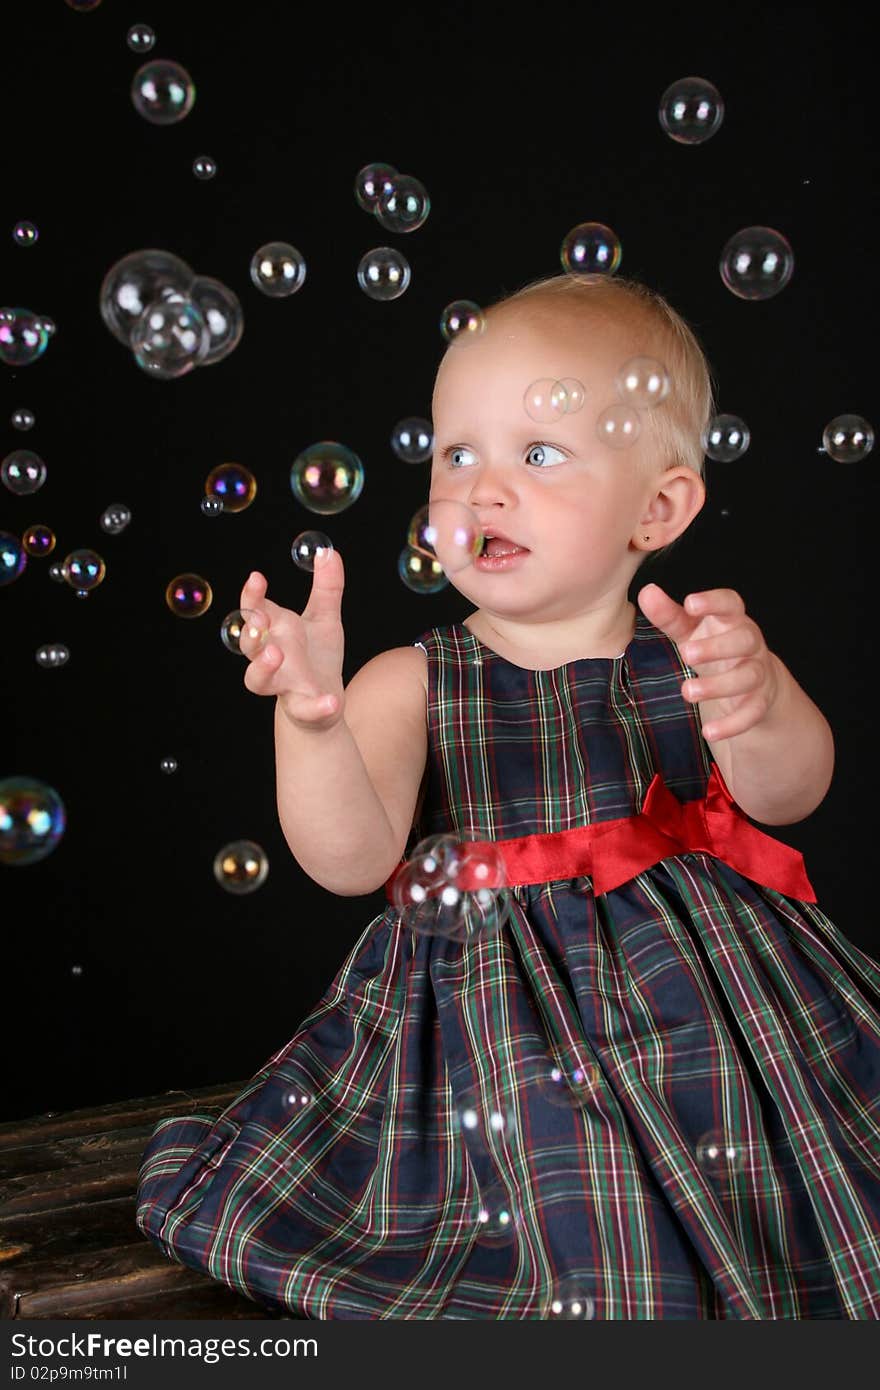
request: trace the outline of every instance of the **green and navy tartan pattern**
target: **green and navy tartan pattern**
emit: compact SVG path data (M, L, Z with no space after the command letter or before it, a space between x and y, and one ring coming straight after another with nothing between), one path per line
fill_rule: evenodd
M368 924L315 1008L221 1116L169 1117L157 1125L142 1157L136 1224L169 1258L214 1277L268 1308L317 1319L552 1319L560 1290L578 1289L594 1319L875 1319L880 1311L880 968L818 909L744 878L717 857L701 852L675 855L598 898L587 876L510 889L510 915L497 934L465 944L412 932L391 905ZM525 671L492 652L458 623L421 634L428 665L429 775L422 817L406 849L432 833L496 840L635 814L656 771L681 801L704 796L712 764L695 709L679 693L689 669L670 640L639 613L634 637L621 658L586 658L549 671ZM547 1085L548 1062L589 1079L578 1095ZM736 1157L729 1165L700 1161L704 1136L720 1136Z

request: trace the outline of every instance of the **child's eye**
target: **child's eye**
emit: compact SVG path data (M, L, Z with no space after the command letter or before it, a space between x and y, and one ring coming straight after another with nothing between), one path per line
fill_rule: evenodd
M546 451L556 452L564 460L565 456L561 451L553 445L537 443L529 449L527 457L537 452L541 455L542 463L546 458Z
M559 455L564 460L566 456L563 451L554 446L544 443L537 443L530 446L526 455L527 459L537 452L540 456L538 463L539 469L546 460L548 450ZM462 446L455 446L446 451L446 458L454 469L462 466L459 461L462 455L472 455L472 451Z

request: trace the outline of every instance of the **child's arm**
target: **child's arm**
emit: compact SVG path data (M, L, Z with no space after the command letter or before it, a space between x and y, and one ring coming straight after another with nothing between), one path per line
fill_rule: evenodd
M275 713L277 800L280 823L291 852L307 874L322 887L343 897L371 894L385 883L401 859L408 838L427 755L426 707L419 652L413 648L396 648L379 654L363 666L345 690L344 717L329 728L305 729L290 723L279 700Z

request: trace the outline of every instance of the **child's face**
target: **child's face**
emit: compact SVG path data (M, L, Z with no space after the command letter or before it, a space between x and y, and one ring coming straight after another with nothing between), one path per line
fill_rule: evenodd
M659 487L662 470L651 466L652 435L645 427L635 445L619 450L599 440L596 419L607 406L620 403L614 379L627 359L651 350L629 330L604 315L595 315L588 330L560 316L533 321L504 308L493 311L479 340L449 347L439 367L432 404L435 442L429 499L456 499L471 508L484 528L496 527L532 552L506 570L483 573L470 564L449 577L457 589L480 607L496 614L575 618L582 609L624 593L644 553L629 546L647 506ZM542 378L561 379L574 377L586 387L584 407L551 423L539 423L527 414L523 399L530 385Z

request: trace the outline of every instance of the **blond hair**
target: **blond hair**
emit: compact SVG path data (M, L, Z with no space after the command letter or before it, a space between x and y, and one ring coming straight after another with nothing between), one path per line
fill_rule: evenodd
M637 280L602 274L567 274L536 280L484 307L486 314L505 305L556 304L566 309L598 309L635 326L636 334L644 333L645 344L640 354L653 357L665 366L671 382L668 396L657 405L641 412L642 426L650 431L656 448L649 466L659 473L677 465L691 468L705 481L704 437L717 410L711 368L693 329L661 295ZM642 565L671 549L676 542L646 554Z

